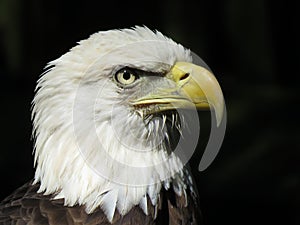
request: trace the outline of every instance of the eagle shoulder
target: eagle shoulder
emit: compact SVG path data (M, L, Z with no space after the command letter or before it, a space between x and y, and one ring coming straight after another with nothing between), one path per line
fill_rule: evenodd
M72 207L64 206L64 199L53 199L53 195L45 195L36 192L39 188L39 184L32 184L32 182L28 182L2 201L0 205L0 225L16 224L21 225L23 224L38 225L111 225L106 216L100 208L100 207L91 214L86 214L84 206L77 205ZM116 210L112 223L113 224L131 225L131 224L154 225L176 225L180 224L185 225L194 225L199 224L200 213L195 196L187 191L186 195L178 196L172 189L166 190L162 189L157 206L152 206L148 197L148 215L145 214L142 209L138 206L133 207L126 215L122 216Z

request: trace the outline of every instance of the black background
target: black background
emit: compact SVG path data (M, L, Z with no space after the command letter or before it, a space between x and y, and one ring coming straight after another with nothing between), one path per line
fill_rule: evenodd
M0 197L3 198L20 185L32 178L34 171L33 166L30 109L34 91L35 83L47 62L56 59L79 41L100 30L131 27L135 25L145 25L152 29L157 29L199 55L211 68L222 86L226 100L228 119L227 131L221 151L211 166L202 173L197 172L198 159L193 159L192 164L200 195L205 224L300 224L300 180L299 167L300 161L299 102L299 69L300 65L299 30L299 8L296 1L233 0L211 1L174 0L160 1L92 1L1 0L0 5L0 103L1 147L0 156L1 190Z

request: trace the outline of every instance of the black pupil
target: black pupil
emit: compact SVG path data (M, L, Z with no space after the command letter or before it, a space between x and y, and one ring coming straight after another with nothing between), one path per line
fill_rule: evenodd
M126 71L124 71L123 76L124 81L125 80L129 80L131 76L130 72Z

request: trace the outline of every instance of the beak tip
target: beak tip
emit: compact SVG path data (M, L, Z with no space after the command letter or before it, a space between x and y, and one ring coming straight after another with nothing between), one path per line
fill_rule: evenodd
M214 112L217 126L218 128L222 122L223 118L224 120L225 109L225 105L224 100L222 97L222 101L221 101L217 104L211 103L210 106L211 110Z

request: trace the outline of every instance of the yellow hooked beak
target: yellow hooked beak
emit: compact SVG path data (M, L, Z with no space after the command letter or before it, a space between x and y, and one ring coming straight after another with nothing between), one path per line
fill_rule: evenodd
M148 113L157 112L179 108L186 108L207 109L211 108L215 113L217 122L217 126L219 126L223 118L224 106L224 100L221 88L215 77L211 72L204 68L188 62L177 62L165 77L176 83L174 87L167 89L158 89L158 91L141 98L134 101L133 105L138 106L156 105Z

